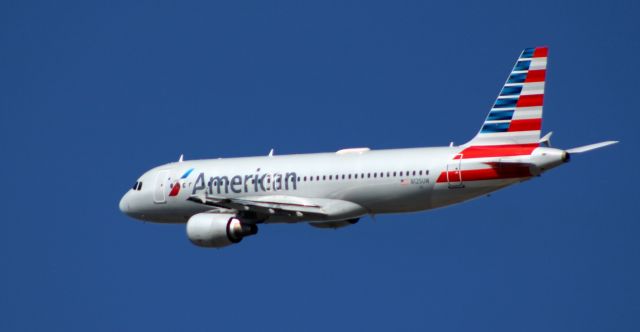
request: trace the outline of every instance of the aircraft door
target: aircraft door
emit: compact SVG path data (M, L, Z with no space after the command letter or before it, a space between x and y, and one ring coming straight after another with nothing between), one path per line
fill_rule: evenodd
M453 189L454 188L460 188L464 186L463 183L461 168L463 156L462 154L458 154L454 159L447 164L447 180L449 188Z
M163 170L158 172L155 183L154 192L154 203L159 204L166 203L166 196L165 194L168 187L168 170Z

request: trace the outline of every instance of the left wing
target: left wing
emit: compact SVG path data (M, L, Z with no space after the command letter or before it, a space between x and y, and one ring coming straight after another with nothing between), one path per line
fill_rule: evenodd
M259 216L259 219L274 219L274 221L293 221L338 220L353 218L366 214L366 210L361 206L352 202L334 199L310 198L282 195L277 195L234 198L219 196L211 196L207 194L191 195L188 200L198 203L218 208L232 209L244 214L253 213Z

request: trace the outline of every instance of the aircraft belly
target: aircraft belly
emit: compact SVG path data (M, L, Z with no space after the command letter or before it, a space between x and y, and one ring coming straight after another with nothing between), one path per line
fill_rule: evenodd
M381 213L389 213L415 211L429 209L431 205L431 191L432 185L428 184L416 185L404 184L395 181L391 183L381 184L373 184L352 189L344 199L349 200L361 205L367 209L368 213L376 214Z
M439 183L435 186L432 198L432 204L433 208L442 207L462 202L488 194L513 184L523 181L524 179L503 179L499 180L471 181L464 182L462 186L456 187L452 187L447 183Z

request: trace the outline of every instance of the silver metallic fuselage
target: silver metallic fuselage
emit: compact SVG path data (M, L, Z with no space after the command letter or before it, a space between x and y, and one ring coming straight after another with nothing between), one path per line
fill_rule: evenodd
M538 147L531 155L466 160L462 158L455 159L464 147L435 147L382 150L348 150L335 153L324 153L185 161L166 164L152 169L141 176L138 181L143 183L141 190L131 190L121 199L120 206L122 211L135 218L153 222L184 223L193 215L210 210L210 207L187 200L192 195L201 193L232 198L297 197L328 201L337 200L353 203L353 206L340 206L336 213L323 220L344 220L370 214L395 213L426 210L461 202L528 179L532 176L563 163L562 150ZM531 176L474 181L465 181L464 177L453 180L448 178L448 173L453 169L462 170L493 162L518 162L532 165ZM314 221L308 218L295 219L272 216L263 222L283 222ZM175 185L181 186L178 194L174 196L169 195ZM187 177L179 179L187 171ZM447 175L447 180L443 181L443 175Z

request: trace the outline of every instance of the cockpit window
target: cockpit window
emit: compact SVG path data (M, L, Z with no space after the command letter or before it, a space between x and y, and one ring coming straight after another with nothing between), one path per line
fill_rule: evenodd
M137 190L137 188L139 184L139 182L137 182L133 185L132 189L135 190Z
M140 182L139 182L137 190L140 191L142 188L142 184L144 183Z

